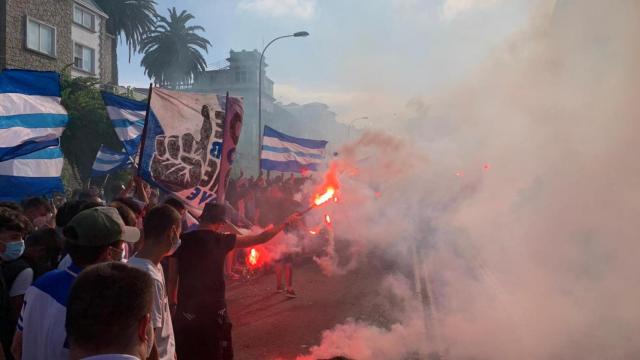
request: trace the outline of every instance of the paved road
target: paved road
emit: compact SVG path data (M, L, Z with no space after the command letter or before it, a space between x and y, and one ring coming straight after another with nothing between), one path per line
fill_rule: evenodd
M319 343L321 338L321 332L343 322L348 318L364 319L378 323L384 323L386 309L375 301L384 274L379 264L363 266L343 276L327 277L321 273L316 264L306 259L294 265L294 288L298 294L298 298L290 299L275 292L275 275L270 272L263 276L248 283L238 282L227 282L227 298L231 319L234 325L234 348L238 360L258 359L292 359L297 355L306 353L308 348Z

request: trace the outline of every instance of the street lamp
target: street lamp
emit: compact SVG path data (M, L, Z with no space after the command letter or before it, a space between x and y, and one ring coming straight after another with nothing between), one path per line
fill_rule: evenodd
M364 117L359 117L352 120L351 121L349 124L347 135L347 140L351 139L350 138L350 134L351 128L352 128L354 123L359 120L367 120L369 119L368 116L362 116Z
M271 44L280 39L291 37L306 37L310 34L306 31L300 31L289 35L280 36L275 38L268 43L264 48L261 54L259 64L259 69L258 110L258 121L259 125L258 132L258 175L260 172L260 159L262 143L262 89L263 67L264 55L267 49Z

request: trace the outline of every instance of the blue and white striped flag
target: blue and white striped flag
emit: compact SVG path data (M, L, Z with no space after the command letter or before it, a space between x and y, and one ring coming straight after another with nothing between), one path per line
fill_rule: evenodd
M291 172L316 171L319 165L323 160L325 156L325 149L328 142L324 140L313 140L294 137L277 131L270 127L265 126L261 154L261 169L285 172Z
M28 197L43 196L49 196L55 193L63 193L64 191L61 175L63 164L63 155L59 147L57 146L40 150L6 161L0 162L0 201L10 201L19 202Z
M21 70L5 70L0 73L0 161L5 161L46 148L59 145L59 139L68 122L68 115L61 103L59 74L52 72L45 72Z
M102 144L97 154L92 169L92 177L102 176L131 165L131 159L126 152L120 152L112 150Z
M132 158L136 158L140 144L143 129L147 106L146 102L142 102L103 91L101 94L107 110L108 115L111 120L118 138L121 140L126 151Z

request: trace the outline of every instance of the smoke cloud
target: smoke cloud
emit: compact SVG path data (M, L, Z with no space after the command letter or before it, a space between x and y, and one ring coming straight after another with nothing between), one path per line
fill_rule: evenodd
M640 132L640 110L636 100L640 90L640 4L632 1L606 2L593 0L559 3L553 16L533 17L530 26L508 42L463 83L435 99L412 98L407 109L415 109L415 116L397 124L403 136L368 133L341 151L341 202L327 210L334 215L336 237L348 235L352 262L368 252L382 250L386 256L414 266L384 283L393 289L384 298L398 299L396 320L385 326L350 320L325 332L319 345L303 358L315 359L341 355L357 359L389 359L426 358L435 352L452 359L640 359L640 280L637 262L640 246L636 217L640 212L640 164L637 160L637 137ZM327 261L325 265L340 273L339 261Z

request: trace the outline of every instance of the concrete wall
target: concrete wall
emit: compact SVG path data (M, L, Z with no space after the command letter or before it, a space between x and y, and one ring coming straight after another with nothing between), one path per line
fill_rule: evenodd
M6 3L6 15L2 17L6 20L6 32L4 48L6 56L5 67L10 68L16 68L59 71L73 62L73 45L71 41L71 25L73 17L73 0L1 0ZM56 55L52 57L26 49L26 22L27 16L31 17L48 25L56 28Z
M3 0L0 3L0 70L6 67L6 48L5 44L6 38L6 15L7 1Z

